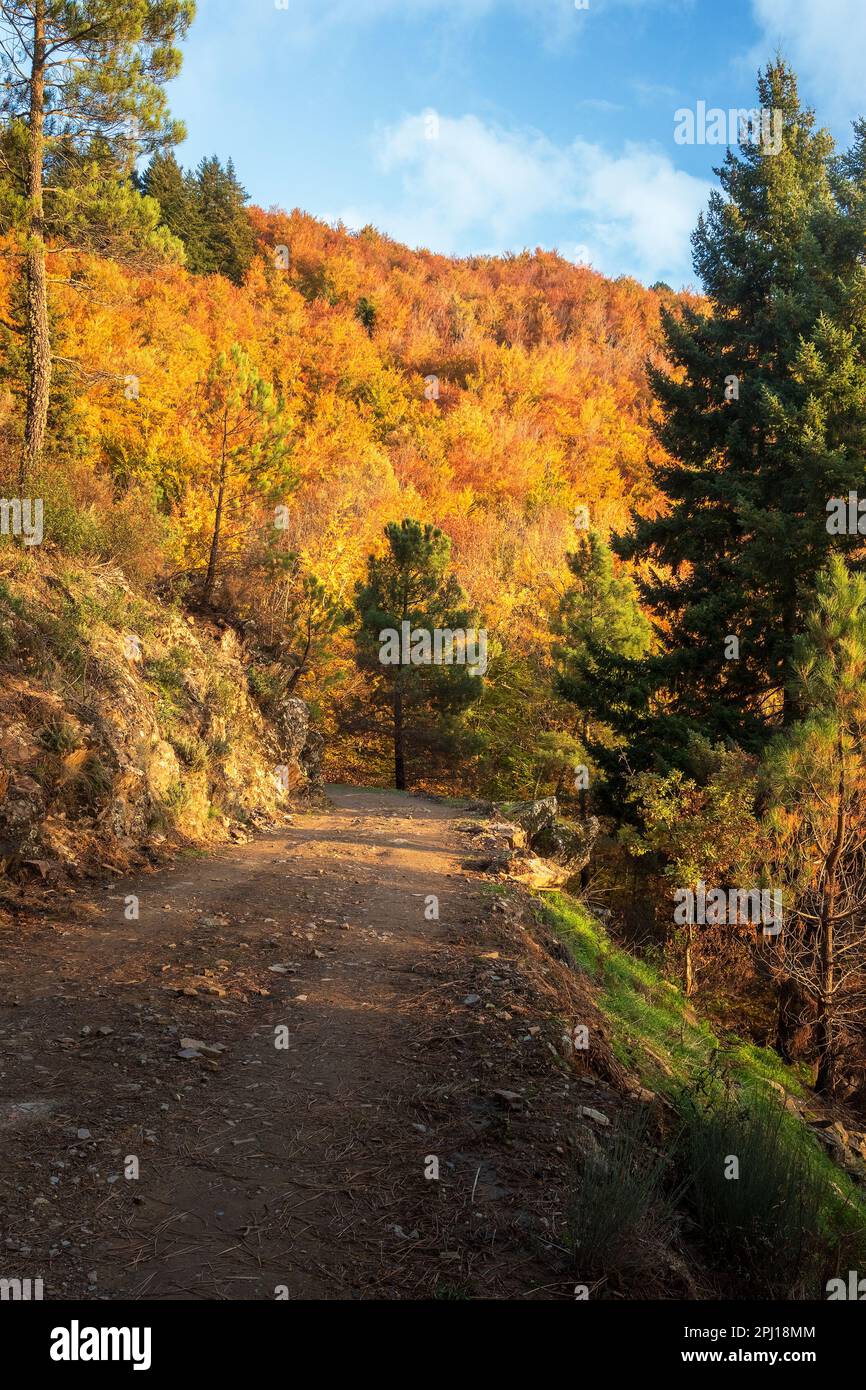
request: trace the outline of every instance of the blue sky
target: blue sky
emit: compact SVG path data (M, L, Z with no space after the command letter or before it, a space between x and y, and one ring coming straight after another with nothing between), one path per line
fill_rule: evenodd
M678 145L673 138L677 108L754 106L756 68L780 47L799 72L803 96L844 145L853 119L866 110L862 55L866 52L866 0L590 0L583 10L572 0L199 0L198 15L186 44L183 75L172 85L171 105L189 131L178 157L187 166L212 153L232 158L255 203L299 208L356 228L371 222L398 240L454 255L553 247L610 275L631 274L646 282L694 283L688 238L723 151L718 145Z

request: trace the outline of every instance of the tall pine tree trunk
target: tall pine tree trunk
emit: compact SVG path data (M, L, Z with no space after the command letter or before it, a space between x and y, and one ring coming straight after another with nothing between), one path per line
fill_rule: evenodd
M403 711L402 667L397 675L394 688L393 714L394 718L394 751L395 787L400 790L406 790Z
M819 1009L816 1027L818 1058L816 1089L820 1094L832 1096L835 1088L836 1077L835 1054L835 1036L833 998L835 983L835 968L833 944L833 924L830 920L826 925L821 951L821 972L824 991L819 1001Z
M286 690L287 694L291 695L305 670L312 643L312 613L308 612L305 644L298 662L287 683Z
M816 1030L818 1053L818 1065L816 1087L820 1094L832 1095L835 1087L835 1011L836 965L834 935L838 889L838 868L847 829L847 819L845 809L845 774L844 751L840 735L837 744L837 754L840 760L836 825L833 843L825 865L820 916L819 973L820 982L819 1009Z
M26 327L28 374L26 400L25 438L19 466L19 492L23 497L30 477L41 462L47 425L52 363L49 325L43 197L45 65L46 59L45 0L34 0L28 143L28 220L25 271L26 301Z
M689 923L686 928L686 932L684 956L684 982L683 991L686 997L691 997L694 991L695 982L694 963L694 954L695 934L694 925Z
M222 517L226 487L228 466L227 461L227 445L228 407L224 413L224 420L217 502L207 571L203 591L203 599L205 603L210 603L214 586L218 564Z

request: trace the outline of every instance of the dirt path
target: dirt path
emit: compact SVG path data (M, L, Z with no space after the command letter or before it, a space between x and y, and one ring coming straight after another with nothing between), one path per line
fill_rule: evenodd
M333 809L298 816L291 829L122 883L11 924L1 944L8 971L0 1006L2 1179L3 1274L42 1275L47 1297L210 1299L419 1297L528 1291L541 1279L536 1240L526 1243L531 1201L512 1168L523 1165L542 1192L546 1173L536 1154L520 1158L518 1102L495 1097L496 1088L520 1087L531 1036L506 1040L522 1075L499 1059L489 1027L498 1008L465 991L486 988L486 1001L506 979L477 929L491 918L491 895L460 863L466 845L453 827L453 810L408 796L332 788ZM181 1057L183 1039L199 1040L211 1050ZM429 919L430 894L438 898L439 920Z

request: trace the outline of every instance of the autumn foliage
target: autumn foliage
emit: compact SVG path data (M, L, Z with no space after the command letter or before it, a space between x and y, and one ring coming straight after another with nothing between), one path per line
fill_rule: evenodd
M213 533L215 446L211 387L216 363L239 348L279 403L286 447L259 487L247 476L223 519L217 601L252 615L257 579L282 553L300 585L315 581L334 604L349 603L369 553L382 549L385 524L409 516L438 525L451 540L454 571L472 606L482 612L504 661L548 662L551 618L569 581L565 556L574 542L574 511L583 506L603 534L654 505L648 466L658 455L645 364L654 357L660 300L673 298L625 278L614 282L549 252L456 260L403 247L368 227L356 234L303 214L251 209L258 248L242 286L171 263L144 270L94 257L51 255L56 363L55 397L46 472L75 509L127 508L139 523L103 540L120 563L154 577L204 579ZM310 669L299 692L328 707L358 679L338 636L331 646L336 669ZM11 342L0 410L0 439L8 476L18 445L21 415ZM0 258L0 318L14 318L15 256Z

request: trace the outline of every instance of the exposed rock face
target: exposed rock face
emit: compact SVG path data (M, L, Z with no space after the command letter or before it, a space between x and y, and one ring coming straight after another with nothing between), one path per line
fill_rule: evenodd
M279 751L285 762L299 762L301 754L306 744L309 730L309 713L307 705L299 698L287 695L275 708L273 719L279 744Z
M506 839L490 835L484 835L479 838L474 847L478 853L479 857L467 862L467 866L486 872L500 874L505 874L509 872L514 861L514 851Z
M594 816L583 822L565 824L556 819L558 804L555 796L537 800L499 803L494 809L500 819L493 823L471 828L467 832L475 835L479 859L472 861L472 866L486 872L506 874L532 888L542 889L564 886L588 864L599 826Z
M574 877L588 864L599 829L598 819L590 816L586 821L567 824L556 822L542 830L532 842L533 849L545 859L553 861L568 873L568 877Z
M11 863L38 856L40 848L40 827L45 814L45 799L39 784L31 777L25 774L12 775L8 769L0 769L0 861Z
M846 1129L838 1120L829 1125L813 1124L813 1133L827 1146L835 1160L855 1179L860 1182L866 1181L866 1133Z
M866 1184L866 1132L849 1128L833 1115L833 1110L827 1111L820 1097L808 1092L801 1096L792 1095L777 1081L765 1078L765 1084L773 1090L787 1111L803 1120L813 1134L827 1149L831 1157L857 1182Z
M571 875L552 861L548 861L529 851L513 858L508 870L508 875L532 889L546 889L564 886Z
M528 844L528 837L525 830L520 826L506 822L496 822L489 827L491 835L500 839L511 849L517 849L526 848Z
M285 696L274 712L274 722L283 764L289 768L290 786L308 785L311 790L321 790L321 764L324 748L324 741L321 734L309 727L309 711L305 702L296 696Z
M177 757L172 746L164 740L158 738L148 752L144 766L144 771L148 789L155 801L163 801L180 779L180 769Z
M306 741L300 755L300 764L306 776L311 791L321 791L323 785L322 778L321 765L324 752L324 737L317 731L309 729Z
M500 803L496 808L504 820L513 823L524 831L531 847L536 836L554 824L558 809L558 804L555 795L539 800Z

